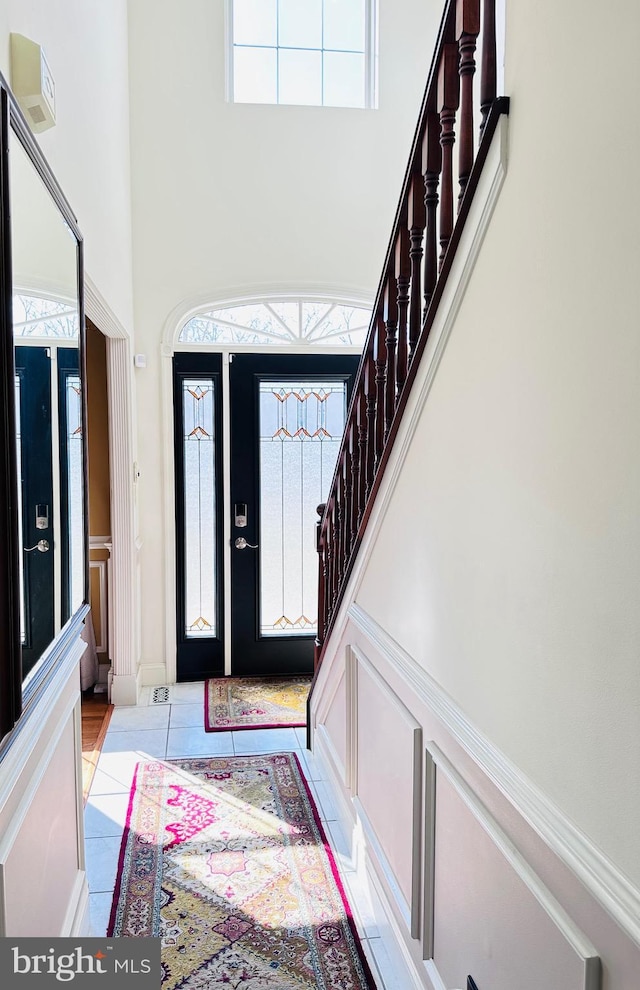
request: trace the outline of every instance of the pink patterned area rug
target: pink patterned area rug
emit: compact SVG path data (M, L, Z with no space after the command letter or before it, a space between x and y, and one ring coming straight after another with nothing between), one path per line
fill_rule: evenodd
M132 788L108 935L129 937L160 936L162 940L162 990L375 990L330 849L295 753L256 756L200 758L139 763Z
M306 704L311 682L311 677L264 678L248 677L225 677L208 680L205 684L205 730L210 732L243 729L301 727L306 725Z

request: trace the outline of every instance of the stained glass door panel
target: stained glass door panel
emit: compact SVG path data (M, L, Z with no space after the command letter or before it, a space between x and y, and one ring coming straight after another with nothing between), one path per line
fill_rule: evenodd
M342 379L325 381L299 379L295 381L262 380L259 385L260 473L260 635L265 636L290 636L315 634L317 622L317 598L318 566L314 543L317 506L326 499L335 466L345 423L346 403L346 382Z
M184 634L188 638L215 637L217 632L216 585L216 548L215 529L216 502L215 493L215 379L201 376L185 378L182 382L184 478L185 510L184 522L185 540L184 552L185 576L184 600L185 612Z
M231 507L246 506L246 525L235 526L236 512L232 512L231 566L232 582L232 623L231 652L233 673L263 675L310 672L313 665L313 646L317 617L318 562L315 547L316 506L327 497L343 432L352 379L358 366L358 357L341 355L235 355L231 367Z

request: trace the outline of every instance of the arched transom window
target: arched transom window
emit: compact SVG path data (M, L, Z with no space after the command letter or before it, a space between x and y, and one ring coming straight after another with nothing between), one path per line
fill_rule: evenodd
M239 304L198 314L185 323L179 335L180 342L194 344L273 345L291 344L295 346L364 347L371 314L368 308L305 298L289 298L285 300L272 299Z
M77 338L79 329L77 303L63 301L21 293L16 293L13 298L13 316L14 336L24 338Z

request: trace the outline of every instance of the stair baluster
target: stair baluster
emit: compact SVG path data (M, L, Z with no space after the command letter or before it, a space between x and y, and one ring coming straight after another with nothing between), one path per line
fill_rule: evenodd
M397 345L398 297L398 291L394 268L387 275L383 306L383 315L386 331L385 341L386 347L386 357L385 416L384 442L386 443L391 426L395 409L396 397L396 349Z
M384 448L385 424L385 397L386 375L386 358L387 354L386 341L386 328L382 314L378 315L376 319L375 328L374 349L376 394L376 432L375 455L375 469L377 473Z
M423 102L362 360L356 379L340 452L318 536L320 594L316 662L320 662L380 484L436 315L488 149L501 115L509 112L509 99L496 96L497 62L495 0L447 0ZM478 145L474 139L474 92L478 91L482 117ZM460 109L457 169L454 159L457 114ZM455 214L453 184L456 173L460 186ZM482 52L480 73L476 73L475 49Z
M473 82L476 66L474 58L477 38L480 30L480 0L457 0L456 11L456 34L459 50L460 99L459 150L459 186L458 209L459 211L474 161L473 90Z
M326 623L326 602L327 574L323 522L323 518L327 503L321 503L316 510L319 518L316 524L316 547L318 554L318 571L319 575L317 625L314 647L314 671L318 669L325 635Z
M424 273L424 316L427 314L438 276L437 235L437 212L439 201L439 183L442 166L442 149L440 143L440 122L437 113L427 113L422 149L422 166L424 178L424 203L426 219L426 239Z
M482 25L482 48L480 98L481 115L480 136L484 133L488 115L492 105L497 95L497 68L496 45L495 0L483 0Z
M437 104L441 127L440 142L442 149L442 169L440 215L440 248L439 269L441 270L453 229L454 216L453 199L453 146L455 142L455 123L459 100L458 51L456 43L445 43L439 66L437 93Z
M407 373L408 359L408 311L410 299L409 291L411 272L411 266L409 240L409 232L406 221L400 227L396 241L395 258L395 275L397 287L397 350L396 373L397 398L401 395Z
M409 363L412 361L422 324L421 266L423 254L423 240L426 221L424 182L421 174L414 171L409 189L408 204L408 219L410 239L410 267L411 271L410 286L409 345Z

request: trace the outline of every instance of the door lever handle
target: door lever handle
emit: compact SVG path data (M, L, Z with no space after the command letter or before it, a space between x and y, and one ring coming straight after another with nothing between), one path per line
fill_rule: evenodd
M37 550L42 553L48 552L50 548L50 545L48 541L43 539L36 543L33 547L29 548L24 548L24 552L28 553Z
M242 550L246 548L257 549L258 545L254 545L247 542L247 540L243 537L239 537L234 541L234 545L236 549Z

